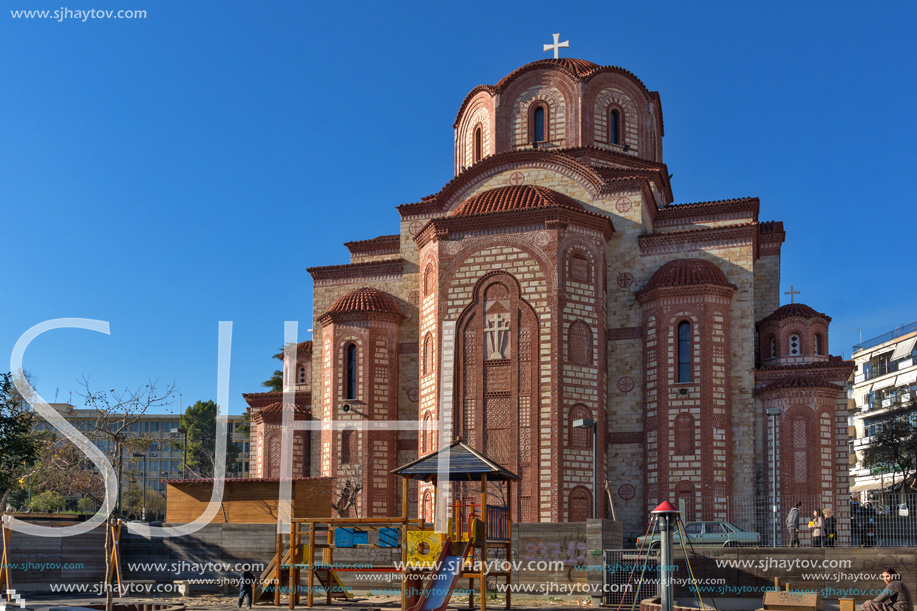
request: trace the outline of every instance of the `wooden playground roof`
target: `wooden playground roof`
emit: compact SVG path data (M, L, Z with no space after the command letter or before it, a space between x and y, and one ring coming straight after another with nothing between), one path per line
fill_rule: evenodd
M407 478L429 481L437 478L440 474L440 461L444 462L443 467L451 481L480 481L483 475L487 476L488 481L519 481L520 477L491 460L459 440L449 446L395 469L392 473Z

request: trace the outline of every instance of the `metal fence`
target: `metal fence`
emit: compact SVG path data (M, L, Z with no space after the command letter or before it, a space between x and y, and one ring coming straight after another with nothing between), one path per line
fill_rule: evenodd
M917 494L888 493L875 494L868 503L859 503L846 498L834 498L821 496L777 499L776 510L771 497L744 497L706 498L689 501L683 499L676 503L685 522L702 521L717 521L726 522L745 532L757 534L758 546L789 546L791 541L786 519L794 503L801 501L798 539L801 546L881 546L892 547L917 546ZM729 530L728 525L720 539L691 537L692 541L709 544L722 539L724 545L749 545L749 538ZM814 517L813 512L817 509L823 510L827 517L821 537L814 537L814 529L809 526ZM715 525L710 530L720 530Z
M652 551L640 553L634 550L603 550L604 566L602 585L602 605L619 607L630 610L637 598L642 600L657 596L658 554Z

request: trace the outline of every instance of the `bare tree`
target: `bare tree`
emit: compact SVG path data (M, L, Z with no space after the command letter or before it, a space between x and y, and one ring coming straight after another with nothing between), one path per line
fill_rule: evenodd
M331 506L337 513L339 517L348 517L352 508L355 517L360 517L358 501L364 486L364 480L363 465L358 462L341 466L341 475L332 481L332 495L336 500L332 501Z
M147 411L166 407L171 404L175 389L174 383L160 391L157 387L157 381L152 381L135 389L100 391L93 391L89 376L84 376L81 383L86 394L81 394L85 401L86 407L94 411L94 420L88 428L88 435L109 457L118 475L118 488L117 517L121 517L121 481L125 454L144 449L149 445L150 441L131 431L131 425L136 424ZM106 523L105 547L106 561L106 611L112 611L113 597L111 580L112 530L115 518L110 515Z

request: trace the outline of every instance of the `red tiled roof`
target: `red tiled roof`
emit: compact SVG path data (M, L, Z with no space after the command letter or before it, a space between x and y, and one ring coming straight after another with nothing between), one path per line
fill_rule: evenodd
M401 310L394 298L389 294L372 287L362 287L348 293L336 300L327 313L330 314L360 312L382 313L402 315Z
M260 414L282 413L283 409L283 406L282 402L277 402L268 405L258 410ZM292 412L302 414L311 414L311 408L296 403Z
M242 478L237 477L233 478L224 478L224 483L240 483L244 482L259 483L275 483L280 481L280 478ZM179 484L213 484L214 478L195 478L193 479L171 479L161 480L165 483L174 485ZM290 481L322 480L331 479L326 477L292 477Z
M584 206L570 197L542 186L530 185L500 187L488 190L478 194L468 199L451 212L449 216L463 216L493 213L527 209L554 208L565 208L581 211L585 210Z
M655 272L643 290L645 292L659 288L708 284L733 287L722 270L714 264L705 260L694 258L688 258L668 262Z
M570 73L578 78L582 78L602 67L597 64L586 60L572 58L548 58L529 63L515 70L499 81L495 87L498 90L503 88L507 83L521 72L539 68L556 69L562 70Z
M763 319L760 323L773 320L780 320L791 317L812 318L822 318L829 322L831 321L831 318L825 314L816 311L811 307L801 303L791 303L780 307L771 314Z
M800 374L792 374L779 379L771 383L762 390L769 391L784 389L801 388L826 388L834 390L841 391L842 387L814 376L808 376Z
M385 235L365 240L351 241L344 244L352 254L364 254L378 252L398 252L400 248L400 235Z

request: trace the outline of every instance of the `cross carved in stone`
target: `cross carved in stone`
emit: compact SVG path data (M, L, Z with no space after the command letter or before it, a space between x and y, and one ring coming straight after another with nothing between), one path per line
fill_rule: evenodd
M487 360L498 360L506 358L502 353L504 344L510 328L509 321L498 314L495 318L491 319L486 322L484 331L490 344L491 353Z
M553 49L554 56L555 60L559 58L559 48L569 48L569 41L559 42L559 33L555 33L553 36L553 44L543 44L543 51L546 52Z

